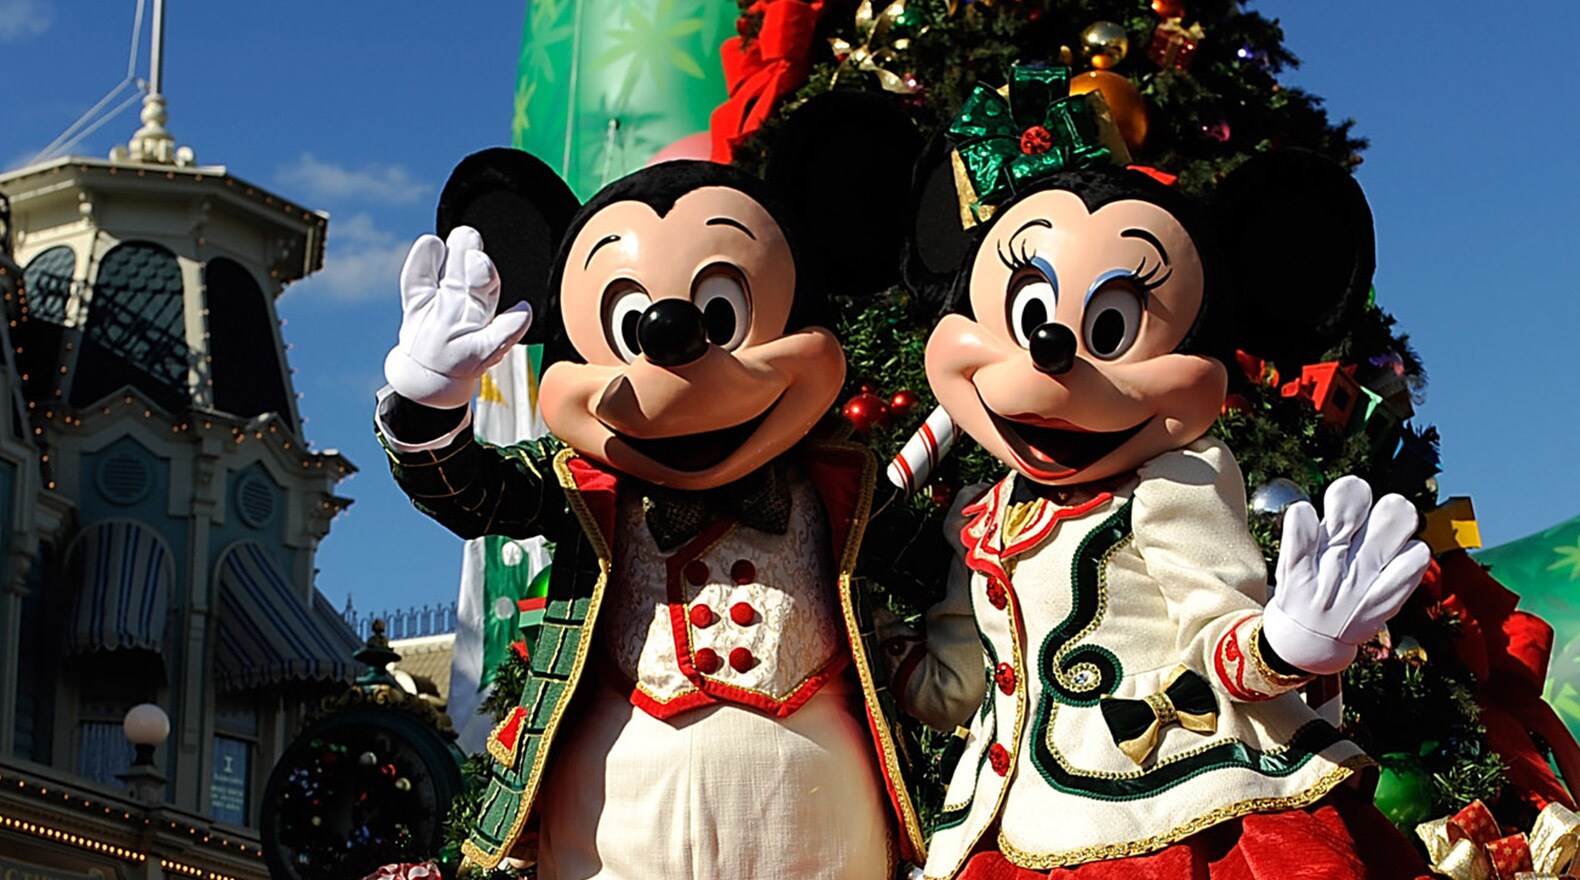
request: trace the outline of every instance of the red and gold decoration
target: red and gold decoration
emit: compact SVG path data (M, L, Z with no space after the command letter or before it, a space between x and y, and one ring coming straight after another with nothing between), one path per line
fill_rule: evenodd
M1148 57L1162 70L1188 71L1200 44L1207 34L1198 22L1185 26L1179 17L1164 18L1155 29L1148 51Z
M894 0L876 12L873 0L862 0L855 13L855 31L861 41L859 46L839 37L830 38L832 50L840 62L831 82L836 85L852 72L874 73L884 90L905 95L916 94L922 87L913 75L905 72L897 72L894 68L901 63L901 54L909 48L911 40L925 31L919 14L907 8L907 0Z
M1530 834L1518 833L1505 834L1485 804L1478 799L1453 815L1417 826L1416 832L1426 846L1434 872L1454 880L1543 880L1570 877L1580 847L1580 817L1559 803L1549 804L1538 816Z
M1126 77L1108 70L1098 69L1071 77L1069 92L1072 96L1095 92L1101 94L1105 100L1113 120L1130 152L1134 153L1142 147L1146 139L1149 124L1145 100L1135 85Z

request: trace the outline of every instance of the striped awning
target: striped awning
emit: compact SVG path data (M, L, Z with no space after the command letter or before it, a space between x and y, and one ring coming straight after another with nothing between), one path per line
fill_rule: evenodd
M224 692L294 681L352 681L356 674L352 655L362 644L325 598L315 588L311 605L303 600L265 547L247 541L228 548L217 568L216 615L215 685Z
M146 525L127 520L110 520L87 527L79 534L69 553L68 568L77 590L67 632L67 649L72 652L134 648L160 652L164 646L174 568L169 549L161 537Z

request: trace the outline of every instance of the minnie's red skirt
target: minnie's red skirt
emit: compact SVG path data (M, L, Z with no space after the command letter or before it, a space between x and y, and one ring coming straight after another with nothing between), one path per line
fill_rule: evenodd
M956 880L1410 880L1432 876L1416 849L1371 803L1363 793L1345 785L1308 808L1249 816L1214 827L1147 856L1109 860L1047 871L1016 867L997 851L981 851L970 858Z

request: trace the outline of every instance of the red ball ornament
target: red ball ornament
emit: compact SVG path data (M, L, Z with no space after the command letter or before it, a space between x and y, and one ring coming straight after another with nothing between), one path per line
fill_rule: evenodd
M863 391L845 404L842 411L845 418L850 421L857 432L866 435L882 425L888 414L888 406L882 399L869 391Z
M903 389L893 395L888 404L888 412L891 417L903 417L907 415L914 409L918 402L918 397L914 391L907 389Z
M1184 3L1179 0L1152 0L1151 7L1156 14L1165 19L1183 17L1186 13Z

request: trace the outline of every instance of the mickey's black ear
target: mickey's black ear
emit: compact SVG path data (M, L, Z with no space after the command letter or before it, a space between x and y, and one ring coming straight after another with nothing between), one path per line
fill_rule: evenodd
M545 342L553 324L545 308L553 263L569 223L580 206L573 192L548 165L524 151L507 148L492 148L469 155L456 166L440 194L435 227L438 235L444 239L457 226L466 225L477 229L501 279L500 311L524 300L533 305L535 320L523 343Z
M975 236L972 231L963 229L949 143L941 132L930 140L917 162L908 214L908 226L902 266L906 286L921 300L940 313L951 309L955 280L972 253Z
M914 160L921 148L922 138L905 108L891 95L842 88L808 100L788 117L776 138L766 176L786 202L797 212L803 243L819 254L832 294L870 294L898 282L904 219Z
M1375 245L1372 213L1358 183L1347 170L1314 152L1286 149L1254 156L1230 173L1220 184L1214 198L1214 211L1235 304L1237 347L1290 366L1312 363L1341 339L1365 307L1375 266Z

